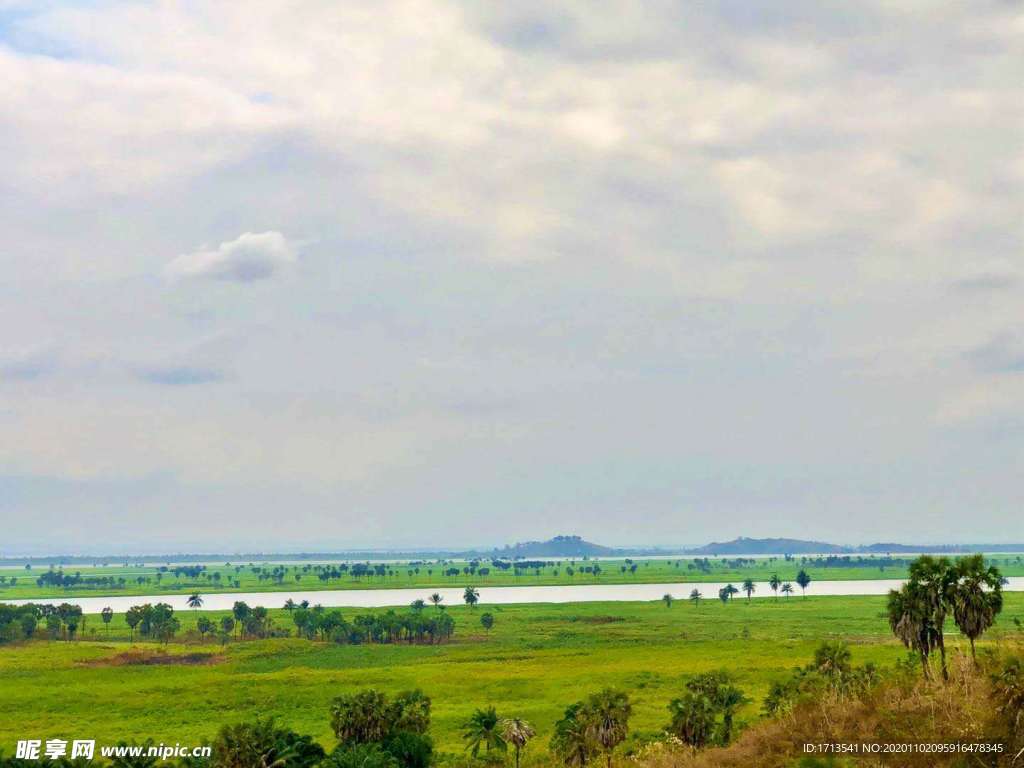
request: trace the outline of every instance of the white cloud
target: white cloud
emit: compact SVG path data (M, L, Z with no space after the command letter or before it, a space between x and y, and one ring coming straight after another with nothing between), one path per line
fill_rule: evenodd
M260 233L247 232L232 241L222 242L216 249L202 249L191 253L179 255L165 267L164 274L169 279L205 279L244 283L268 279L276 276L293 265L296 260L295 247L278 231L269 231Z

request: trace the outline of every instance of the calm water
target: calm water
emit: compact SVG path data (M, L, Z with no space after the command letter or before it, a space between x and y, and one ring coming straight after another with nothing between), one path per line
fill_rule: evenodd
M684 601L693 589L698 589L706 599L717 599L718 590L725 586L725 582L717 583L694 583L496 587L479 588L481 604L516 604L612 601L658 601L666 593ZM307 599L311 605L320 604L326 607L374 607L405 606L417 599L426 599L434 592L441 594L445 605L462 605L463 587L439 588L365 589L308 591L203 593L203 608L209 610L229 610L236 601L244 601L251 605L280 608L289 597L297 603ZM14 603L30 602L58 604L64 602L80 605L85 613L97 613L107 605L120 614L135 604L166 602L176 610L187 610L187 595L133 596L57 598L3 602ZM807 589L806 594L821 596L844 595L882 595L902 584L898 579L878 580L814 581ZM774 596L767 582L756 582L755 600ZM1024 577L1010 577L1004 589L1010 591L1024 591ZM800 599L799 587L794 583L795 594L787 599Z

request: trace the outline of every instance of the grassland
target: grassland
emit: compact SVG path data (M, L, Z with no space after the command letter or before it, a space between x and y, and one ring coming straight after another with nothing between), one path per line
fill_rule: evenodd
M798 570L805 569L815 581L902 578L912 557L841 556L833 559L797 556L790 560L782 558L718 558L702 560L687 558L647 560L546 560L552 564L516 574L513 569L499 570L486 561L422 561L386 564L384 575L369 575L356 578L347 573L321 580L317 564L290 564L256 563L208 564L201 574L194 576L174 571L179 565L59 566L0 570L0 600L72 597L76 596L182 594L193 592L258 592L296 590L414 588L514 586L697 582L766 581L774 574L794 584ZM1006 576L1024 576L1024 556L1001 553L990 557ZM49 570L82 577L82 583L67 587L36 584ZM452 569L458 570L458 575L444 575ZM600 573L586 572L597 565Z
M628 690L634 702L633 727L639 734L655 732L665 723L667 702L678 694L687 675L713 669L730 669L751 699L741 718L754 719L770 683L808 661L823 638L844 638L852 644L855 663L891 664L906 653L892 638L884 616L884 597L798 597L785 600L685 603L597 603L557 605L454 607L448 609L458 625L453 643L433 646L341 646L290 638L217 644L171 643L165 652L174 658L202 652L201 663L127 664L127 628L119 614L106 629L95 615L89 617L83 641L35 641L0 647L0 747L9 753L18 738L95 738L102 743L151 737L159 741L189 743L211 737L222 723L271 714L295 729L315 735L329 749L334 743L328 724L329 701L338 694L370 686L393 692L418 686L434 699L433 733L441 752L461 753L460 724L475 707L493 704L505 715L520 715L536 725L540 738L530 750L540 754L563 707L605 685ZM1004 612L986 642L1003 642L1018 635L1012 617L1024 619L1024 594L1008 593ZM201 614L217 619L222 613L179 612L185 635ZM492 632L484 632L478 618L487 610L497 619ZM289 626L287 612L271 612L280 626ZM960 637L950 634L946 643L956 649ZM157 649L153 643L136 643L136 648Z

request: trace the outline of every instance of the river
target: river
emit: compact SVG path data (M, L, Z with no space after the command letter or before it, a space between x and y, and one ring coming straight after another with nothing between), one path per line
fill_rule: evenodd
M699 590L704 599L715 599L725 583L686 583L493 587L479 587L480 605L592 602L654 601L668 593L678 600L685 600L693 589ZM457 605L462 603L464 589L460 587L433 588L359 589L339 590L212 593L202 593L203 610L229 610L236 601L279 609L289 597L298 604L304 600L327 607L373 607L406 606L417 599L425 600L435 592L443 597L443 605ZM10 604L39 603L80 605L85 613L98 613L107 605L119 614L136 604L166 602L176 610L187 610L187 595L164 595L92 597L43 598L32 600L0 601ZM903 582L898 579L815 581L805 590L808 596L866 595L883 595ZM755 600L774 597L767 582L756 582ZM1003 590L1024 592L1024 577L1010 577ZM794 594L788 598L779 595L780 599L800 599L800 588L794 583Z

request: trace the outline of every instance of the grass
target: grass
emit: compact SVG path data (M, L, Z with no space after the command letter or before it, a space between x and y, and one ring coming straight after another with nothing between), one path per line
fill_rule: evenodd
M0 569L0 600L116 595L187 594L191 592L249 592L339 589L420 588L491 586L703 582L733 582L738 586L746 579L765 582L776 572L782 580L794 583L798 570L805 569L815 581L904 578L910 555L891 559L868 556L843 556L834 560L799 556L788 561L782 558L711 558L703 570L693 558L588 561L550 560L551 566L519 575L492 567L487 575L463 573L470 563L463 561L389 563L387 575L355 579L348 575L324 581L319 578L312 564L287 564L280 580L265 577L274 564L211 564L199 578L173 575L174 566L133 565L62 568L65 574L80 573L83 579L102 577L125 580L123 586L77 585L72 587L38 586L36 580L49 569L36 566L30 570ZM1000 553L989 558L1008 576L1024 576L1024 556ZM580 571L596 564L602 569L597 575ZM459 576L444 576L445 569L459 568Z
M69 643L38 641L0 647L0 747L9 754L19 738L96 738L100 744L134 738L186 744L212 737L220 724L270 714L297 730L315 735L329 750L334 744L328 720L329 701L338 694L372 686L391 692L418 687L433 698L433 735L441 752L461 753L460 725L476 706L495 705L500 714L521 716L535 724L539 736L531 751L542 752L555 721L568 704L607 685L625 689L634 701L633 731L655 733L666 723L666 703L679 693L688 675L712 669L730 669L751 700L740 716L754 720L769 684L795 666L805 664L823 638L844 638L853 645L854 662L891 663L906 653L889 634L882 597L796 597L785 600L685 603L602 603L448 608L458 624L454 643L436 646L338 646L291 638L230 643L224 650L215 644L170 643L165 652L175 657L202 652L216 655L205 664L125 664L125 654L131 652L121 615L106 630L96 616L89 616L85 639ZM986 642L996 642L1017 632L1010 618L1024 618L1024 594L1008 593L1003 615ZM198 614L218 618L222 613L179 612L184 632L194 626ZM487 610L496 617L494 629L487 634L478 619ZM274 620L286 627L288 613L274 609ZM134 648L156 651L152 643L136 643ZM950 633L948 644L957 647L960 638Z

